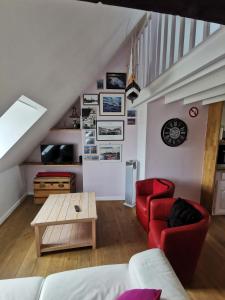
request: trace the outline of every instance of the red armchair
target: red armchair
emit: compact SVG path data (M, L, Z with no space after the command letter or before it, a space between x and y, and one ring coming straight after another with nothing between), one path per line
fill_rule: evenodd
M136 182L136 214L139 221L147 233L149 229L150 211L150 203L153 199L164 198L168 198L173 197L175 187L173 183L168 180L164 179L163 179L151 178L153 179L149 179L141 180Z
M202 214L202 218L199 222L189 225L168 228L167 224L167 220L170 214L172 206L176 199L172 198L170 199L162 199L151 202L151 212L148 239L148 244L149 248L158 248L162 249L170 262L178 277L183 284L187 284L191 279L194 273L208 229L210 218L208 212L199 204L193 201L186 200Z

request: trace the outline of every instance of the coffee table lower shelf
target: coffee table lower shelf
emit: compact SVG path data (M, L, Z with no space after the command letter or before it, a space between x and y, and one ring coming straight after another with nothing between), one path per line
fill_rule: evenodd
M43 253L61 250L77 248L91 246L94 248L96 247L95 226L95 220L87 222L81 222L65 224L54 225L44 226L35 226L35 231L37 251L38 257Z

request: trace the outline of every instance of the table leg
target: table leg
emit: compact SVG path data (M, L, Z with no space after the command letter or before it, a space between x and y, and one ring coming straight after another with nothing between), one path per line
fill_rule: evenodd
M40 257L41 251L40 252L41 242L40 230L39 226L35 226L35 234L36 248L37 256Z
M96 220L92 220L92 248L95 249L96 249Z

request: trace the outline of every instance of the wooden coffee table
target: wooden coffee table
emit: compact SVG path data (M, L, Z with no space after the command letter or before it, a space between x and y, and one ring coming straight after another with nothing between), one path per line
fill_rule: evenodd
M95 192L88 193L73 193L50 195L30 225L34 226L37 252L37 256L40 256L42 253L67 249L91 246L94 250L96 247L96 223L97 217ZM80 212L76 212L74 206L78 204L81 210Z

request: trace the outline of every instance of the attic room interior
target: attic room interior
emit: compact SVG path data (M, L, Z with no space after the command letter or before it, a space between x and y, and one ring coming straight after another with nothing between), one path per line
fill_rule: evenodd
M0 0L0 37L1 41L0 60L0 300L130 300L188 300L225 300L225 235L225 50L225 2L218 0L216 5L211 1L144 0L138 1L19 0Z

